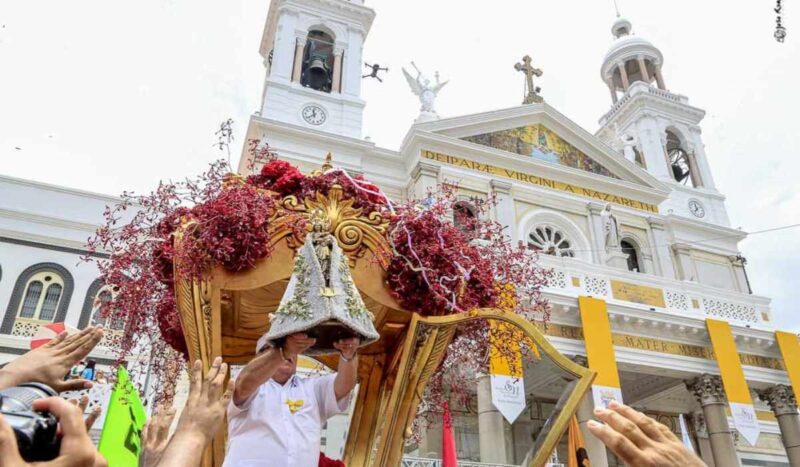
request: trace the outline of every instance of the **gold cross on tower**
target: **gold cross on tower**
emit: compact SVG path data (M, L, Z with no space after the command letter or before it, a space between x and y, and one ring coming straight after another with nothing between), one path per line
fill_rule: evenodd
M534 87L533 76L540 77L543 73L541 69L534 68L531 63L532 59L529 55L525 55L522 60L522 63L516 63L514 66L515 70L523 72L526 76L526 81L525 85L526 91L526 95L523 101L523 104L541 103L543 99L538 93L541 89L538 87Z

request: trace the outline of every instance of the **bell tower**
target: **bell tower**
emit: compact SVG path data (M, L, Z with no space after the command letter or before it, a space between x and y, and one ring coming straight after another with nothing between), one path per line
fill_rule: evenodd
M601 68L601 77L609 88L612 107L600 120L599 137L620 151L630 160L673 188L669 198L661 207L660 211L728 227L729 221L724 204L724 196L717 191L706 155L699 124L705 114L704 110L689 105L688 97L668 91L662 74L663 58L661 51L644 38L633 34L631 22L618 16L611 29L614 39L604 58Z
M362 116L365 103L361 98L362 47L375 15L373 10L363 5L364 0L272 0L259 50L267 70L260 112L262 118L360 139L362 127Z

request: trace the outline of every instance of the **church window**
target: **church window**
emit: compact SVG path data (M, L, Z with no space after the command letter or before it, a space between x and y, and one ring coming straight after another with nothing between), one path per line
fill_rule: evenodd
M667 137L666 148L670 170L674 180L680 183L694 187L700 187L699 174L695 173L693 159L693 155L686 151L679 138L674 132L667 130Z
M18 318L33 319L45 321L53 321L59 304L61 300L64 287L63 279L58 275L50 271L37 273L29 279L25 287L25 291L23 297L18 313Z
M327 33L317 30L313 30L309 32L305 48L300 79L302 85L323 92L331 92L333 79L334 51L334 39Z
M549 225L539 225L534 227L528 235L527 243L529 248L543 254L561 257L575 257L575 253L571 241L561 230Z
M107 287L103 287L97 294L94 300L92 312L91 323L94 326L100 326L107 327L113 330L122 330L124 327L124 320L115 315L112 310L110 311L107 309L110 305L113 298L113 294L111 289Z
M627 267L629 271L637 272L641 272L638 250L637 249L632 241L626 239L621 241L620 242L620 246L623 253L627 254Z
M466 233L475 232L477 216L475 208L469 203L461 201L454 204L453 209L453 222L459 229Z

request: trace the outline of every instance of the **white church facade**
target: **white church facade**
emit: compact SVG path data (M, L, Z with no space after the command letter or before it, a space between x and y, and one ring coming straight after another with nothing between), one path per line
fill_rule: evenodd
M362 50L376 13L361 0L272 0L260 47L267 71L260 110L250 118L246 139L265 139L279 156L310 172L319 167L330 151L337 166L366 177L395 199L422 198L439 183L457 180L464 207L496 194L497 202L488 215L505 226L509 238L539 252L541 265L554 270L545 294L553 309L545 333L559 351L589 366L580 296L602 300L612 335L615 370L622 399L680 432L679 415L685 416L692 445L709 465L788 466L792 452L800 463L800 431L792 432L798 421L797 407L774 328L770 300L751 291L739 245L747 234L730 226L723 195L715 186L700 127L705 112L666 86L662 54L653 44L632 32L631 22L619 18L613 25L611 47L601 63L601 78L609 86L610 106L594 134L578 126L530 89L534 102L510 108L449 118L437 118L432 108L410 128L398 150L384 149L361 137L364 101L361 97ZM0 176L0 363L25 350L31 335L42 323L61 321L78 328L90 324L103 291L95 265L78 263L86 241L99 223L105 205L116 202L116 198ZM492 405L485 379L475 381L475 409L453 415L459 457L471 465L519 465L542 423L539 407L554 401L531 396L526 411L511 424ZM755 409L758 438L753 444L735 431L707 324L706 319L728 321ZM441 428L433 424L408 446L407 466L433 466L441 455ZM617 466L617 460L587 432L584 436L593 466ZM591 416L591 397L578 414L582 425ZM244 150L238 169L244 174L252 164ZM109 363L114 356L100 348L96 359ZM329 428L328 438L345 439Z

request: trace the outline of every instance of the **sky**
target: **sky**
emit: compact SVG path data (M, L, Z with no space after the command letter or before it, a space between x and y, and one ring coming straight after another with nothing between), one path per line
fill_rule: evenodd
M237 164L249 115L258 108L265 71L258 50L269 0L85 0L79 1L41 0L34 2L0 2L0 173L114 195L124 190L149 191L160 180L201 173L208 162L226 155L213 147L220 122L232 117L236 138L231 147L233 165ZM397 149L419 107L399 69L413 61L428 75L437 70L449 81L435 104L442 116L457 116L521 104L524 77L512 68L526 53L545 74L537 81L547 102L592 133L598 128L598 119L611 105L608 89L599 77L601 61L612 40L610 29L615 14L612 0L496 0L492 1L366 0L378 14L364 45L364 60L390 67L383 84L371 79L363 82L364 134L382 147ZM618 0L621 13L633 23L634 33L650 40L664 55L663 75L669 91L688 96L690 104L708 111L701 127L717 188L725 195L732 226L754 231L800 222L799 135L794 110L800 108L800 30L793 27L800 10L785 8L786 43L777 43L772 36L775 19L772 2ZM800 331L797 304L800 300L800 228L751 236L740 244L755 293L770 296L777 326Z

